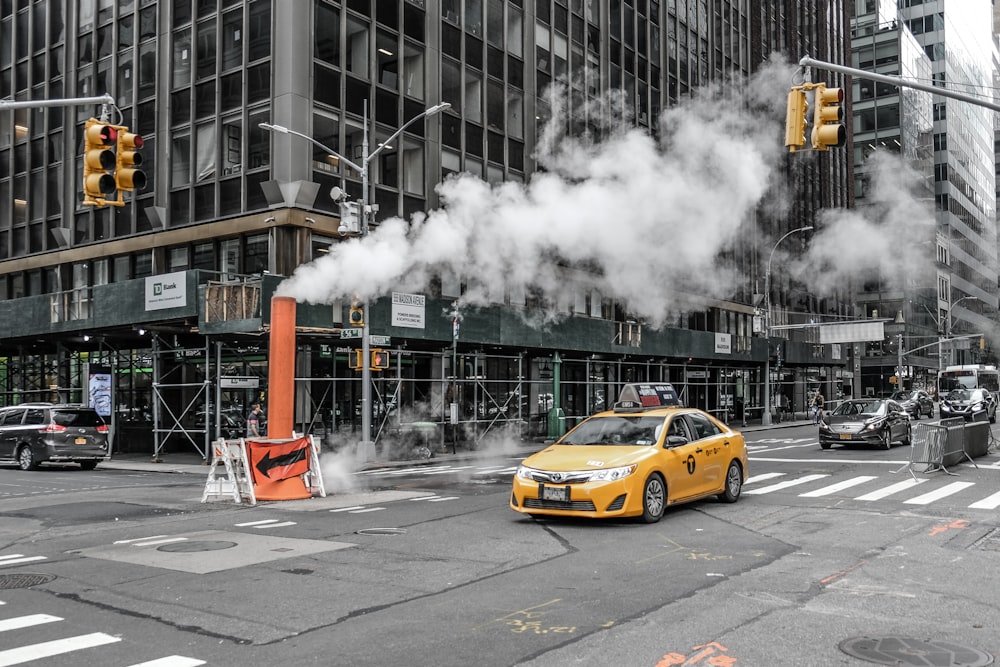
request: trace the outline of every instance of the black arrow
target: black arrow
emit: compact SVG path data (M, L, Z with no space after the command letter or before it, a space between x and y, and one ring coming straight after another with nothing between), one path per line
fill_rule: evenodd
M272 459L270 456L270 451L266 451L264 457L260 459L256 467L258 471L266 477L270 479L269 471L275 468L293 465L306 459L307 446L277 457Z

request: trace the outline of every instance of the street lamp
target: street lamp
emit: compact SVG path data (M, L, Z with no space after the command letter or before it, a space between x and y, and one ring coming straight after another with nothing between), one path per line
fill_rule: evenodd
M978 296L968 295L950 303L945 322L944 333L944 338L949 341L949 361L954 353L954 345L951 344L952 328L953 319L952 316L954 308L963 301L968 300L978 300ZM939 344L939 370L944 368L943 362L942 351ZM941 339L939 337L939 343Z
M369 217L371 210L369 195L369 163L408 127L417 121L443 111L452 105L447 102L440 103L426 109L406 122L369 154L368 121L368 104L366 99L363 110L363 136L362 153L363 157L360 164L356 163L335 151L325 146L309 136L280 125L265 123L258 123L262 129L293 135L303 138L340 160L353 170L361 174L362 180L362 194L360 234L363 238L369 231ZM370 460L374 458L373 445L370 441L371 431L371 381L368 300L366 297L362 305L365 313L362 325L362 438L358 445L358 452L360 460Z
M764 405L762 417L762 425L772 425L770 409L771 405L770 378L770 287L771 265L775 251L783 240L795 233L812 230L814 226L804 226L792 230L784 234L774 245L769 256L765 277L764 301L765 321L765 339L767 343L767 348L765 360L764 395L763 394Z

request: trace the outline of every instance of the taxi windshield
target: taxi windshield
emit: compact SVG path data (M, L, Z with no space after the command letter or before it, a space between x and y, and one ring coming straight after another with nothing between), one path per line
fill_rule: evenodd
M659 435L658 428L664 424L664 417L615 415L604 417L591 417L580 424L560 440L558 444L571 445L622 445L647 446L655 444Z

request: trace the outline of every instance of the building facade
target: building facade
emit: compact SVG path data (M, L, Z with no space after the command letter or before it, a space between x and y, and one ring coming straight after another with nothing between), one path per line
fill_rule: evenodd
M635 125L656 134L659 115L707 83L748 77L777 52L844 62L849 52L848 9L840 2L500 0L197 0L0 0L0 91L12 101L80 98L112 93L111 121L141 134L147 188L130 194L121 208L82 204L83 128L103 110L94 104L0 110L0 303L3 314L0 400L86 400L86 379L93 369L113 369L119 447L131 447L149 433L156 451L177 441L203 448L232 417L238 424L250 400L266 396L266 337L270 298L283 277L344 241L334 188L375 205L371 224L434 209L441 203L436 186L452 174L469 173L490 184L530 182L542 128L554 112L544 94L550 83L567 80L571 107L615 90ZM465 287L460 279L441 279L424 295L423 328L398 326L390 293L369 305L368 322L392 357L390 369L375 374L374 437L413 432L412 423L435 423L435 438L477 442L504 427L521 436L550 437L613 400L624 381L671 381L689 402L733 419L761 416L765 362L770 356L774 387L804 410L807 390L820 387L831 397L852 380L850 349L820 344L809 331L753 336L762 283L766 282L774 321L792 323L854 316L851 288L832 296L810 294L780 265L762 281L766 254L784 233L815 223L818 210L853 206L851 146L786 168L789 208L757 211L742 255L731 258L743 277L731 296L699 309L681 310L656 329L636 320L615 300L590 291L561 306L564 317L550 327L532 327L524 313L541 306L525 294L504 293L493 306L464 312L459 329L448 314ZM361 380L349 365L357 340L345 337L346 302L299 307L296 423L314 432L356 434ZM367 165L370 191L338 156ZM150 294L169 283L178 292L168 304ZM261 123L291 128L310 140L266 131ZM417 123L407 124L442 101L451 107Z

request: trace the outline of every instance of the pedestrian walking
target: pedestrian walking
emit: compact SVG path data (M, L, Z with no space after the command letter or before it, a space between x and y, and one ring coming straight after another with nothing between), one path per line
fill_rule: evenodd
M247 419L247 438L257 438L262 436L261 425L262 411L259 403L254 403L251 411Z

